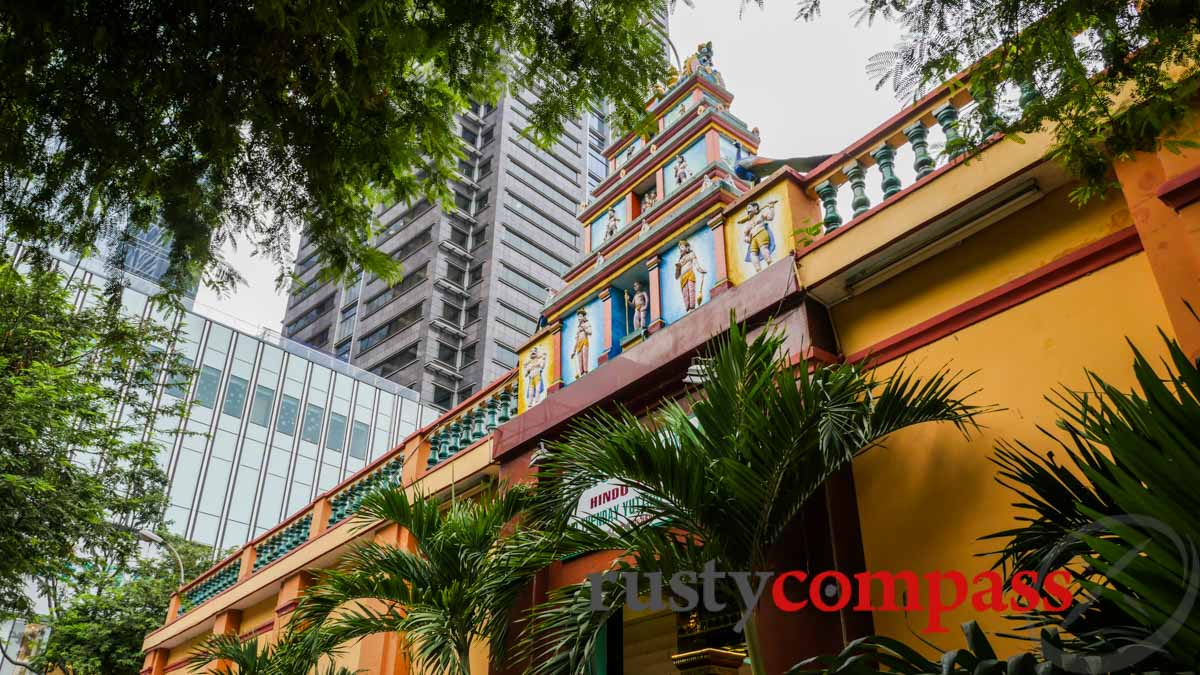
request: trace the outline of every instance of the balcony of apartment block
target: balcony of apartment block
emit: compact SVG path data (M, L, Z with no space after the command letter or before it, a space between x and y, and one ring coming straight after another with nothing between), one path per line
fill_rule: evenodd
M147 636L144 645L147 650L176 647L207 633L218 615L253 607L266 599L288 597L280 591L310 570L331 567L358 542L368 541L384 524L363 522L355 517L366 495L381 488L401 488L433 496L467 496L495 482L500 471L492 458L492 431L516 415L516 377L512 371L407 438L402 443L292 515L271 530L254 539L173 594L164 626ZM276 607L276 621L281 627L293 605Z

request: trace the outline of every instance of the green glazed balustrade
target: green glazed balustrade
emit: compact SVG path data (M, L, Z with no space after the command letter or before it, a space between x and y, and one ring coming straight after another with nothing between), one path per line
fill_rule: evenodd
M960 109L952 103L946 102L931 112L945 139L945 158L952 161L970 150L960 133ZM918 180L934 173L938 161L930 152L928 137L929 128L919 119L902 130L914 157L913 169ZM877 165L884 202L902 191L901 181L895 172L896 148L886 142L868 153ZM866 193L866 167L856 159L841 168L850 187L852 218L870 211L871 203ZM813 188L823 207L823 224L826 232L834 231L844 223L838 209L838 189L840 185L830 179L823 181ZM989 138L997 131L1001 121L993 111L975 110L984 137ZM1038 100L1040 95L1032 85L1022 84L1020 106L1024 107Z
M344 520L357 511L366 495L379 488L400 486L403 461L401 457L385 464L369 475L334 496L331 501L331 512L328 522L328 526L332 526Z
M427 468L431 468L444 461L491 433L495 428L516 416L517 412L517 386L513 384L504 387L499 392L459 415L452 422L443 425L429 436L431 449L427 462Z
M205 602L225 590L233 586L237 581L241 566L241 558L233 561L225 567L183 593L182 601L179 610L179 614L183 614L189 609Z
M308 540L311 530L312 514L308 514L302 518L256 546L256 555L253 570L256 571L285 555Z

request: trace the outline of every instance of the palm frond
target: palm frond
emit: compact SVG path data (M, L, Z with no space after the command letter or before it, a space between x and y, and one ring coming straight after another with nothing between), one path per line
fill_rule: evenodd
M793 368L780 331L768 328L750 340L746 328L735 321L710 351L705 385L684 404L668 401L644 420L625 409L588 415L576 421L539 464L538 494L530 513L541 527L571 531L596 550L615 550L617 563L643 570L695 570L707 560L719 564L719 570L765 570L770 551L810 498L830 476L892 432L918 423L948 421L965 433L974 428L976 418L992 409L971 404L961 391L966 375L943 370L921 379L902 369L879 382L855 364L801 364ZM565 591L537 610L523 644L551 644L536 654L540 672L579 672L578 644L592 640L601 623L598 617L571 614L588 609L587 603ZM607 482L638 490L640 503L637 518L619 518L605 524L581 523L572 517L584 492Z

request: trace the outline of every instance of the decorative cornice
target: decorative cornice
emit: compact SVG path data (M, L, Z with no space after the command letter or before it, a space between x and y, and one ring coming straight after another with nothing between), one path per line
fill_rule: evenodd
M708 163L679 188L628 224L612 239L602 242L599 248L593 249L562 275L563 282L569 284L592 268L593 261L597 255L606 255L618 248L635 235L631 233L640 229L639 223L654 223L662 218L669 217L671 209L693 197L697 194L705 176L714 176L720 174L739 187L747 184L735 176L725 165L719 161Z
M902 357L918 349L1103 268L1109 266L1141 251L1142 243L1134 227L1129 227L1075 250L1063 257L933 317L893 336L848 356L846 360L854 363L865 362L874 367Z
M1156 190L1158 198L1177 212L1186 207L1200 200L1200 166L1166 181Z
M666 223L681 223L686 228L689 221L710 208L731 200L732 196L726 189L717 188L704 196L689 208L671 217ZM656 247L676 234L680 228L660 226L653 234L622 254L620 261L638 258L648 251ZM550 320L580 298L594 290L594 286L581 284L567 290L545 307L543 313ZM614 263L610 269L619 269L620 265ZM597 272L593 267L591 272Z
M733 101L732 93L697 73L693 73L673 86L661 99L651 105L647 111L656 121L676 102L695 89L686 85L695 80L701 89L706 89L717 98L727 105ZM638 135L633 132L628 132L608 146L602 153L606 160L611 158L620 151Z
M757 151L759 139L732 122L733 116L727 112L711 108L705 114L695 118L692 122L681 124L659 136L655 137L655 141L668 141L667 145L658 145L655 156L660 157L670 154L701 135L683 134L678 129L694 129L698 131L706 131L706 125L712 123L747 144L753 151ZM577 217L582 224L593 218L621 196L637 182L646 178L653 171L646 171L642 166L650 157L641 153L650 153L648 144L642 151L623 168L627 170L623 178L619 171L611 174L593 192L593 198Z

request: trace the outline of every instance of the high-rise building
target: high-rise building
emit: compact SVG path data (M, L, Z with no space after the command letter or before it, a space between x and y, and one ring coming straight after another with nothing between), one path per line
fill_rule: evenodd
M416 392L286 338L273 331L244 326L231 317L221 320L190 310L171 317L148 299L161 290L142 275L128 275L121 306L133 317L150 317L175 326L172 349L198 370L190 382L163 382L158 393L165 406L181 398L194 401L184 417L159 421L157 429L150 432L159 447L159 464L170 477L167 517L173 532L221 550L238 546L277 525L283 518L391 449L436 416L437 410L421 405ZM64 256L64 265L80 265L74 276L82 289L76 302L88 304L105 285L105 268L101 259Z
M609 141L606 109L593 109L569 123L553 145L543 150L521 135L538 92L524 91L505 95L495 106L478 104L458 117L460 135L467 147L467 157L459 163L460 177L452 183L455 208L447 212L423 200L413 205L395 204L377 211L383 227L375 245L403 263L405 278L393 287L373 277L361 278L346 287L313 281L319 269L315 249L304 240L298 253L296 271L303 283L290 295L283 334L420 392L421 400L446 410L518 364L516 350L537 329L541 308L585 248L576 216L580 203L609 173L603 152ZM658 16L661 27L667 29L666 3Z

